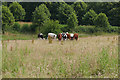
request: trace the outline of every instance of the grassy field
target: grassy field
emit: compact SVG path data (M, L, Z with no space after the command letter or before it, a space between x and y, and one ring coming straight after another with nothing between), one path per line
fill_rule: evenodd
M82 37L77 41L64 41L62 46L61 44L62 43L54 39L52 44L48 44L48 40L10 40L2 41L2 61L3 59L2 68L2 77L5 78L18 78L16 77L25 78L72 78L78 77L83 78L117 78L118 76L118 36L96 36L92 37Z
M9 34L2 35L2 40L26 40L37 39L37 34L23 34L17 33L19 34L11 34L13 33Z
M0 35L0 39L5 40L26 40L37 39L37 34L26 34L16 33L18 34L8 32L7 33L3 35ZM79 37L84 37L97 36L103 35L106 36L111 36L112 35L113 36L118 34L116 33L98 33L100 34L97 33L91 34L79 33ZM2 36L2 39L1 37Z
M0 42L0 80L2 79L2 48L1 39Z

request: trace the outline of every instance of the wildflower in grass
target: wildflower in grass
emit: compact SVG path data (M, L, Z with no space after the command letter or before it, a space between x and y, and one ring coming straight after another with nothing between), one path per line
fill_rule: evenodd
M109 36L107 40L109 41L110 40Z

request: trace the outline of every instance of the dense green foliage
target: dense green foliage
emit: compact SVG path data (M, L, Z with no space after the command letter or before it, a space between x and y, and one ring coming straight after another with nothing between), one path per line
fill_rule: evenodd
M37 6L35 10L33 13L33 23L39 26L39 31L40 29L40 27L43 25L44 21L45 21L49 19L51 15L48 9L45 4L41 4L38 8Z
M91 9L82 17L83 23L83 24L88 25L94 25L93 20L94 22L94 20L97 15L94 10L91 10Z
M113 8L109 11L109 15L111 15L107 18L109 18L110 23L112 23L112 25L120 25L120 19L119 21L120 17L120 7L116 7L118 8ZM120 4L119 3L119 5L120 5Z
M96 2L90 3L92 2L71 2L73 3L67 2L19 2L21 3L15 2L5 2L4 4L3 2L2 23L3 21L2 27L3 25L3 31L7 30L8 31L27 33L38 33L42 31L46 34L49 32L52 32L57 33L61 31L62 32L83 32L87 33L102 32L110 32L108 33L115 32L119 32L118 28L120 26L119 17L120 17L119 12L120 14L120 5L119 7L120 2L113 3L111 2L100 3ZM14 17L16 21L31 21L32 23L33 24L29 25L26 24L18 26L20 24L16 23L12 26L11 26L14 22ZM90 25L94 26L94 28L88 27L90 28L84 27L82 25ZM55 27L56 25L59 26L59 29L56 29ZM119 26L117 27L114 27L114 25L117 26ZM8 6L9 8L7 8ZM10 8L10 10L8 9ZM26 16L25 14L26 12ZM82 27L80 27L81 25ZM43 30L44 29L46 30ZM54 30L56 31L53 31Z
M9 25L12 25L14 22L15 21L13 15L7 6L2 5L2 31L4 35L5 29L6 31L5 27Z
M78 25L78 21L77 17L75 13L75 11L72 6L71 6L66 3L61 3L58 9L59 13L58 14L58 19L60 22L60 24L67 24L68 25L67 30L70 31L74 30L74 28ZM61 18L61 16L62 16L62 17Z
M24 24L21 29L21 32L25 33L30 32L30 28L29 28L28 24Z
M68 29L69 27L68 31L73 31L76 26L78 26L78 22L77 17L73 12L70 16L69 14L69 18L67 19Z
M88 8L93 9L98 14L102 12L102 13L105 13L108 17L109 18L109 21L111 25L120 26L119 17L120 17L120 15L117 14L120 14L120 10L117 10L114 12L114 10L113 9L115 8L120 9L120 6L119 5L120 5L120 2L88 2L87 4L88 4ZM113 11L111 11L112 9ZM111 12L110 11L111 11ZM116 17L117 16L117 17Z
M76 17L75 12L73 8L69 5L66 3L61 3L58 9L59 13L58 11L58 19L61 24L67 24L67 19L68 19L70 15L75 15L74 17Z
M108 17L103 13L99 13L99 14L96 18L95 16L94 22L95 26L101 28L99 27L107 29L110 25L108 19Z
M91 33L95 33L97 31L93 28L95 28L95 26L79 26L75 28L75 32L80 33L85 33L90 34Z
M24 20L25 14L26 14L24 9L18 2L14 2L10 4L9 8L12 13L13 13L15 20Z
M75 10L78 17L79 24L83 24L82 21L82 17L87 11L87 4L83 2L79 3L80 2L75 2L73 5L74 10Z
M28 27L30 27L30 31L33 33L37 32L36 31L36 28L38 28L38 25L32 24Z
M12 27L13 32L14 31L18 31L19 33L20 29L20 24L19 23L15 23Z
M55 20L57 21L52 20L48 20L44 22L41 32L46 35L49 33L53 33L57 34L61 32L59 24L59 21ZM46 36L45 35L45 37L46 37Z
M27 21L28 22L32 21L32 16L35 9L37 7L41 4L43 3L35 2L20 2L20 3L24 8L26 12L25 19L22 21Z

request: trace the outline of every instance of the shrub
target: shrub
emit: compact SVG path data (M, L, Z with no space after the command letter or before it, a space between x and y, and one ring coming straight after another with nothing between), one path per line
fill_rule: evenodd
M20 24L16 22L12 27L12 30L15 31L20 31Z
M99 27L100 28L101 27L105 29L107 29L109 27L109 23L108 18L106 15L107 14L102 13L98 13L100 14L94 19L94 23L97 28Z
M119 32L119 27L113 26L109 26L111 27L107 28L107 32L111 33L114 32Z
M80 33L94 33L95 31L95 27L93 26L78 26L75 28L75 32Z
M31 24L30 27L30 31L33 33L37 32L36 31L36 29L38 26L34 24Z
M26 33L26 32L30 32L30 28L29 28L28 24L24 24L21 29L21 32Z
M40 31L44 34L45 34L45 38L46 37L48 33L53 33L57 34L61 32L61 30L59 26L59 21L55 20L57 21L52 20L48 20L46 21L45 21Z
M63 25L61 24L59 25L62 32L68 32L69 30L69 29L68 25Z
M35 29L35 33L37 34L40 33L39 28L39 27L38 25Z
M11 32L9 31L13 31L12 30L10 26L6 24L7 25L4 25L5 30L4 28L5 33L7 31Z

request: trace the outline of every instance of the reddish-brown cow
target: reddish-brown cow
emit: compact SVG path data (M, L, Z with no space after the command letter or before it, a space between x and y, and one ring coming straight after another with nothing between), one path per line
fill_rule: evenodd
M61 42L62 36L62 34L60 32L58 35L58 38Z
M74 39L78 40L78 33L75 33L74 35Z
M71 40L70 34L67 33L66 36L67 34L67 39Z

